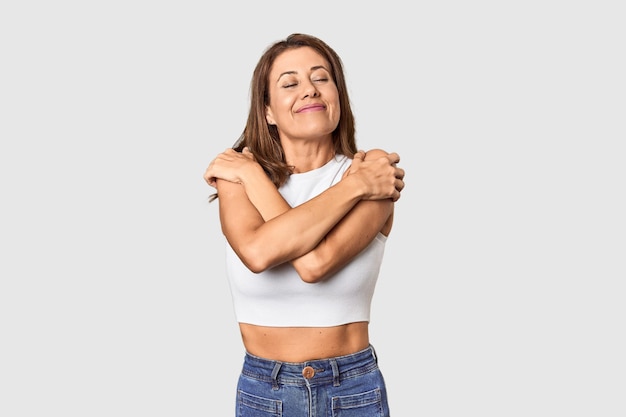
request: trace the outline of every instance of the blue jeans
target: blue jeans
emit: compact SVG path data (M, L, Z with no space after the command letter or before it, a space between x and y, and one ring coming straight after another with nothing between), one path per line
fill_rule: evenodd
M389 417L389 410L384 379L379 369L374 349L370 346L362 351L344 356L297 363L287 363L264 359L246 353L242 370L237 387L236 417Z

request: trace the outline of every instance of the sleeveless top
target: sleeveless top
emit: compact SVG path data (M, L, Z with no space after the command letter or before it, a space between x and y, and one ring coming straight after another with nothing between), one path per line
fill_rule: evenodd
M297 272L289 262L256 274L252 272L245 266L227 243L226 258L226 269L236 318L238 322L264 326L281 327L329 327L354 322L365 321L369 322L371 303L385 248L386 236L379 233L371 243L345 266L335 273L316 283L307 283L301 280ZM342 155L337 155L329 162L320 168L303 173L292 174L279 191L292 208L314 197L341 180L342 175L350 165L351 159Z

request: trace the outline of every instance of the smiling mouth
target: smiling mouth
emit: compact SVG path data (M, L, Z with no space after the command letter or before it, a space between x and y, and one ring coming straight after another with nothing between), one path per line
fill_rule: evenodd
M324 110L325 108L325 106L321 105L309 105L311 106L306 106L301 108L296 111L298 113L313 111L317 111Z

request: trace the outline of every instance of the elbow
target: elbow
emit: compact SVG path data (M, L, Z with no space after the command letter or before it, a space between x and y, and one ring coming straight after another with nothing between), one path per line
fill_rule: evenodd
M298 274L303 282L311 284L321 282L327 277L328 271L325 265L318 259L309 259L308 262L298 262L294 264Z
M258 263L252 263L244 261L244 263L248 269L252 272L256 274L260 273L268 269Z
M244 264L251 272L255 273L259 273L263 272L271 267L272 265L266 255L266 253L264 253L258 248L253 245L248 246L239 250L238 255L241 260Z
M317 275L314 271L304 270L298 270L298 273L300 277L303 282L311 284L319 282L323 279L322 278L318 273Z

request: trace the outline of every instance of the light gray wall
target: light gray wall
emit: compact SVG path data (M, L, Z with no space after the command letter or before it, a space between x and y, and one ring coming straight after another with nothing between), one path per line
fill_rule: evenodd
M293 32L311 33L327 41L343 57L357 122L359 145L399 152L407 175L374 301L371 333L389 389L391 410L395 416L624 416L624 289L624 177L625 101L624 24L615 2L386 2L369 6L363 2L127 2L8 2L0 6L0 135L0 181L2 188L0 287L0 414L4 416L233 416L234 390L243 354L224 271L217 205L205 202L211 191L201 177L211 157L232 145L246 121L250 75L265 46Z

